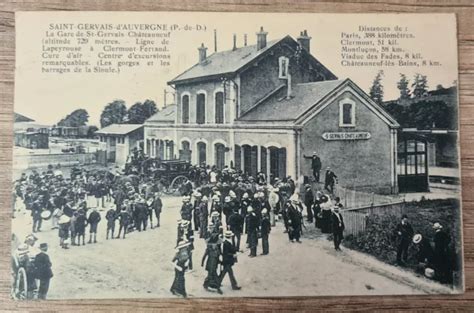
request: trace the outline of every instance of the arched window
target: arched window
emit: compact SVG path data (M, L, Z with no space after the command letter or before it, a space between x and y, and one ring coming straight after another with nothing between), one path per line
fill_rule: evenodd
M224 93L222 92L219 92L215 93L215 123L218 124L223 124L224 122Z
M182 98L182 123L184 124L188 124L189 122L189 95L184 95Z
M214 147L215 151L215 165L216 165L218 169L223 169L225 165L225 155L226 149L223 143L216 143Z
M355 126L355 102L350 99L345 99L340 101L339 123L341 127L350 127Z
M205 103L206 99L205 98L205 94L200 93L200 94L197 95L196 100L196 123L199 124L205 124L206 120L205 115L206 117L206 112Z
M189 162L191 161L191 157L190 142L186 140L183 140L181 144L180 157L181 160L189 161Z
M207 155L206 151L207 147L206 148L206 143L202 142L198 142L200 143L197 143L197 147L198 153L197 158L198 156L198 164L206 164L206 159Z

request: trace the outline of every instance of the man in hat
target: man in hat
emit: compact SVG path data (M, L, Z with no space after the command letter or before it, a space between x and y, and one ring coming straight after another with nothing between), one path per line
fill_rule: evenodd
M236 207L229 217L228 228L233 232L234 236L232 239L233 243L237 249L239 251L240 251L240 247L241 235L243 231L244 218L239 214L238 209Z
M343 232L345 228L345 227L342 215L339 211L339 207L335 205L331 218L333 235L334 245L336 251L341 251L340 246L340 244L343 238Z
M152 205L152 208L154 212L157 222L156 227L160 227L160 216L162 211L162 207L163 207L162 201L159 195L159 192L155 192ZM152 221L151 222L152 224Z
M32 232L34 233L36 232L40 232L41 230L42 221L41 214L43 210L42 206L42 202L40 198L40 196L38 199L34 201L32 206L31 213L32 218L33 222Z
M195 199L193 206L193 214L194 230L197 231L200 229L200 207L202 196L203 195L199 192L196 192L193 194Z
M182 200L183 204L181 208L180 214L182 219L191 222L192 218L192 214L193 208L192 204L190 202L190 196L185 195Z
M332 194L334 193L334 186L337 182L337 178L336 174L332 171L330 167L327 167L327 169L325 175L325 184L324 188Z
M308 156L304 155L304 158L307 159L311 159L311 166L313 174L315 181L319 183L320 179L320 173L322 166L321 161L319 157L316 152L317 151L314 151L312 156Z
M398 237L397 260L397 265L403 265L406 263L408 256L408 248L411 241L413 237L414 232L412 227L408 221L408 217L405 213L402 217L401 222L397 225L396 230L396 234Z
M233 245L231 241L234 235L231 231L226 231L224 234L223 252L222 261L223 268L220 274L220 282L221 284L226 275L228 274L231 282L232 290L240 290L241 288L237 283L236 279L234 275L233 268L232 268L235 263L237 259L237 255L238 249Z
M208 218L209 214L208 209L208 198L209 197L206 196L202 197L201 201L198 206L199 216L199 222L200 228L199 237L201 238L205 238L207 229L208 227Z
M59 226L58 235L60 239L60 246L64 249L68 249L68 246L66 240L68 240L69 236L70 228L70 217L66 216L67 215L62 215L59 220Z
M421 234L415 234L412 241L417 249L417 259L418 263L417 268L417 272L424 274L426 268L432 268L434 254L433 249L428 239L424 238Z
M306 186L305 184L304 202L307 212L307 221L310 223L314 222L313 221L313 216L312 207L314 203L314 198L312 189L310 185L308 183Z
M292 195L289 202L287 204L288 231L289 241L293 243L295 239L297 243L301 243L300 238L302 229L302 217L300 207L301 209L301 204L298 199L297 195Z
M49 257L47 253L48 247L47 243L41 243L40 246L41 253L37 254L34 260L35 274L35 278L39 280L38 297L40 299L46 299L47 294L49 289L50 279L54 276L51 269L52 265Z
M249 258L250 257L256 257L258 242L259 220L254 211L253 207L249 206L247 209L246 228L247 240L250 250Z
M266 208L262 210L261 230L262 248L262 255L266 255L269 254L269 235L271 231L271 225L268 213L268 211Z
M146 231L148 218L148 209L143 197L139 196L135 204L135 210L137 211L138 225L138 231L142 230Z
M439 281L443 283L447 283L451 282L452 277L450 277L451 270L451 266L449 258L449 245L451 240L448 234L443 230L443 226L438 222L433 224L433 228L435 232L433 240L434 242L434 263L435 275Z
M90 231L90 237L88 242L89 244L92 243L92 237L94 243L98 243L97 242L96 238L98 225L101 220L101 217L98 211L97 212L97 207L94 207L91 212L88 219L88 223L90 226L89 233Z

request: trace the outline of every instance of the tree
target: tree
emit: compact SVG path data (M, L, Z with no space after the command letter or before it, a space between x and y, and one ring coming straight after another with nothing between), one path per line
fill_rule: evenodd
M147 119L153 115L158 112L158 110L155 102L152 100L146 99L143 104L144 110L143 110L146 117L148 117L145 119Z
M412 88L414 97L422 97L427 91L427 77L426 75L422 75L418 73L416 73L414 77L414 81L412 84Z
M381 82L383 75L384 74L382 70L377 73L377 74L373 81L373 83L369 93L371 99L375 102L380 105L383 103L383 99L384 93L383 86Z
M88 112L84 109L77 109L62 119L57 123L58 126L73 127L85 126L88 122L89 116Z
M114 101L106 105L100 116L100 123L102 128L116 123L120 124L125 122L125 119L127 115L127 109L124 100L114 100Z
M128 123L133 124L143 124L145 121L147 119L157 112L157 110L155 102L151 100L146 100L143 104L139 102L135 103L132 107L130 107L127 114L128 116Z
M397 86L400 91L400 99L409 99L410 97L410 91L408 87L409 85L409 81L406 76L405 74L400 74L400 79L398 83L397 82Z
M87 133L87 137L89 138L93 138L95 134L95 133L98 129L98 127L94 125L90 126L89 127Z

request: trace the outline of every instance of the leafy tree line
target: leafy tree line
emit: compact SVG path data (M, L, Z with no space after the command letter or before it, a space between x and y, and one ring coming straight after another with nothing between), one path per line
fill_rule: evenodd
M450 105L444 101L429 101L429 99L423 97L428 91L428 83L427 76L416 73L413 78L413 82L410 81L405 74L400 74L400 79L397 83L397 88L399 89L399 101L386 103L383 102L384 90L382 82L383 76L383 71L379 71L375 77L369 92L371 99L378 104L383 106L399 123L402 127L407 128L430 129L436 128L451 129L457 129L457 106ZM413 100L409 105L401 105L400 100L409 100ZM444 88L441 84L436 87L439 90Z
M143 103L139 102L133 104L128 110L126 106L125 101L121 100L115 100L110 103L106 105L101 114L100 119L100 123L102 128L112 124L142 124L147 119L157 112L158 110L155 102L151 100L145 100Z
M115 100L105 106L100 117L100 124L102 128L112 124L142 124L150 117L158 111L157 107L155 102L147 99L143 102L136 102L128 110L124 100ZM76 109L58 122L56 126L75 127L86 126L89 120L89 113L84 109ZM97 130L97 126L89 126L93 131Z

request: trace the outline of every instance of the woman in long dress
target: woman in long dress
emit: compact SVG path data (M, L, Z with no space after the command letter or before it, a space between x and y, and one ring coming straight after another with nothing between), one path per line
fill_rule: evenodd
M219 257L222 253L221 252L221 241L219 238L219 234L214 232L211 235L207 242L206 250L202 260L202 266L204 266L205 261L206 263L205 269L208 273L203 285L206 290L209 290L209 288L216 289L219 294L222 294L220 281L219 276L217 273L217 269L219 264Z
M321 206L320 204L322 214L321 225L321 229L322 233L331 233L331 223L332 207L333 207L330 199L327 195L323 195L320 200L322 201Z
M175 295L179 295L183 297L187 297L185 285L185 272L187 268L189 261L189 249L190 243L185 241L180 241L176 248L177 251L172 261L174 263L175 271L175 277L172 285L170 291Z

